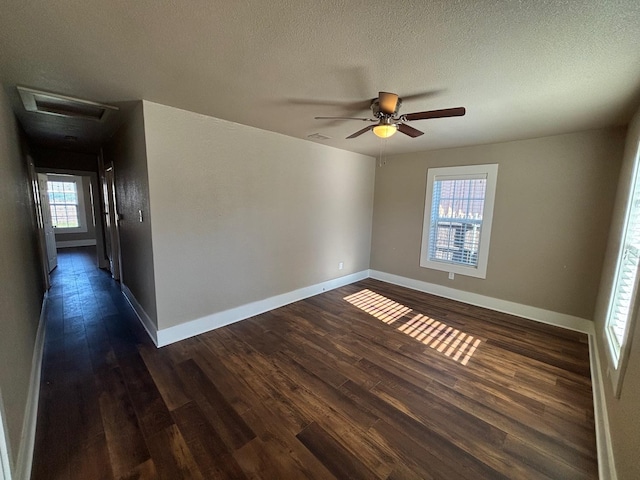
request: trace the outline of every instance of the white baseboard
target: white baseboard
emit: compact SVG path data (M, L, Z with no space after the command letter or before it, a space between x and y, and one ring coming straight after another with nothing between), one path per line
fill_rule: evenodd
M56 248L67 248L76 247L91 246L95 246L97 243L96 239L86 239L84 240L76 240L60 241L56 241Z
M315 295L367 278L369 274L368 270L367 270L330 280L258 301L213 314L178 325L157 331L157 345L160 347L224 326L240 321Z
M375 279L442 297L485 308L552 325L588 334L594 334L593 322L587 319L517 303L459 290L448 287L370 269L370 277Z
M45 292L42 304L39 322L35 340L27 401L25 411L21 437L16 465L13 480L29 480L31 476L35 439L38 407L39 401L43 354L46 325L46 308L48 297L48 292Z
M127 286L123 283L121 283L121 288L123 295L130 305L136 314L139 320L156 346L160 346L158 344L157 327L140 304Z
M597 341L594 335L589 335L590 366L592 383L597 452L598 458L599 480L617 480L617 473L615 468L609 422L604 391L604 386Z

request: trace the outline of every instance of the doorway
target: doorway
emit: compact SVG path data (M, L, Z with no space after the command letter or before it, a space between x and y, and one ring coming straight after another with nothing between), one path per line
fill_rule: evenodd
M61 248L89 246L96 246L96 265L100 268L109 268L105 247L105 232L98 176L95 171L73 170L50 167L38 167L37 170L40 201L44 223L46 219L45 210L52 225L53 234L48 236L46 230L44 234L48 259L52 260L53 252ZM55 267L50 265L50 272Z

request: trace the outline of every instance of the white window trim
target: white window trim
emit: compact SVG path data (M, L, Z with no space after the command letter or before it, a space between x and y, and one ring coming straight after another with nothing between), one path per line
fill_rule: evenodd
M64 174L47 174L48 181L65 182L74 182L76 185L76 189L78 197L78 220L79 226L77 227L62 228L58 227L54 228L55 233L62 234L85 233L88 231L83 186L83 176Z
M640 276L640 272L636 277L630 302L631 306L622 340L620 344L611 330L612 310L614 304L617 282L627 242L628 229L633 207L634 194L637 182L640 182L640 151L638 151L634 160L633 172L631 176L632 181L626 201L624 221L617 258L615 272L609 296L609 303L605 320L604 333L608 347L608 353L610 365L607 372L611 381L615 397L619 398L621 393L623 380L631 348L631 343L640 310L640 303L638 299Z
M475 165L451 167L429 168L427 174L427 180L420 261L420 266L427 268L479 278L486 278L490 240L495 200L495 193L497 181L498 164L486 164L482 165ZM487 180L482 225L478 255L478 263L476 267L435 261L429 259L430 244L431 216L434 182L437 177L455 177L476 176L485 174Z
M0 390L0 480L10 480L12 477L10 456L7 433L8 432L5 419L6 417L3 402L2 392Z

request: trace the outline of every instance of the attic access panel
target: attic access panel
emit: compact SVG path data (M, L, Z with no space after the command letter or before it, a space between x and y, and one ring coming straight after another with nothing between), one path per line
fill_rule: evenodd
M108 117L110 112L119 111L118 107L47 92L40 91L24 87L17 86L17 88L26 111L58 116L68 118L73 118L99 121L103 121Z

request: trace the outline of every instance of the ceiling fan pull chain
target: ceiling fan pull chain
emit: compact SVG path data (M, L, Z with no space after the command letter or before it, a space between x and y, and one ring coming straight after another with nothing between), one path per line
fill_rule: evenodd
M386 148L388 140L387 138L381 138L380 140L379 157L379 167L386 165Z

